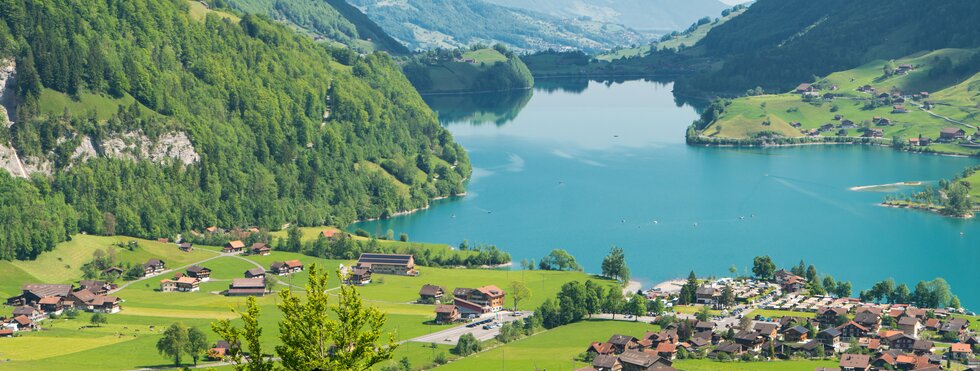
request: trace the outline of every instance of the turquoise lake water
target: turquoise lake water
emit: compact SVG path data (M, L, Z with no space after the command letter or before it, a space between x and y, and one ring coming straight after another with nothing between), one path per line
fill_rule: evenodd
M851 187L948 178L980 160L912 154L864 146L817 146L763 149L689 147L684 142L685 128L698 116L694 107L677 102L668 83L643 81L612 83L561 81L543 83L534 91L472 96L435 97L426 99L470 155L474 169L467 196L435 202L430 209L391 219L351 225L380 235L389 229L409 234L411 240L457 244L465 239L472 243L492 243L511 253L516 263L525 258L539 259L555 248L567 249L590 272L598 272L601 260L613 244L625 249L632 275L647 286L665 279L683 277L693 269L700 275L727 275L730 265L747 272L755 255L770 255L780 266L796 265L802 258L821 273L854 283L853 295L887 276L913 287L919 281L944 276L965 306L980 310L980 220L957 220L922 212L876 206L888 192L910 192L912 188L851 191Z

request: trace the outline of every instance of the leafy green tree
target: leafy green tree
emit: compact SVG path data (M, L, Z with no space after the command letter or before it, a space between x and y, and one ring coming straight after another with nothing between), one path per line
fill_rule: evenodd
M832 276L828 275L824 277L823 282L823 288L829 293L836 294L836 291L837 285L835 281Z
M99 312L95 312L90 319L90 323L99 327L103 325L108 323L108 319L107 316L102 313Z
M684 305L692 303L696 301L696 291L698 287L698 281L695 272L691 271L688 278L687 282L683 285L679 294L679 303Z
M561 315L558 307L554 300L549 298L544 301L537 309L534 316L541 319L541 323L544 328L549 329L563 325L562 324Z
M532 293L530 289L523 282L517 281L512 281L510 289L511 289L510 294L514 303L514 309L517 310L520 301L526 300L531 298Z
M803 277L806 273L806 266L803 260L800 260L799 264L791 269L791 273L797 276Z
M818 279L818 277L817 272L815 268L812 264L808 266L805 277L808 281L814 281Z
M605 294L602 287L591 280L586 280L585 285L585 293L584 306L590 318L593 314L598 313L602 310L603 299Z
M734 305L736 300L735 295L733 290L730 286L726 285L723 289L720 297L720 301L723 306L729 307Z
M244 325L241 329L232 325L230 320L226 319L220 320L211 324L212 330L232 346L228 355L237 371L270 371L274 369L274 363L266 359L265 355L262 350L261 341L262 329L259 324L260 310L254 297L249 296L246 300L246 310L243 312L233 309L239 316ZM244 340L249 357L243 357L240 346Z
M754 258L752 271L754 275L758 278L763 280L767 280L772 278L776 268L775 264L769 256L758 256Z
M457 345L453 349L453 353L463 357L479 352L482 348L482 344L471 333L467 333L462 335L458 340Z
M903 283L897 286L893 292L893 296L896 303L902 303L907 304L912 302L912 296L911 291L907 285Z
M665 312L665 305L661 299L657 297L657 299L648 301L648 311L658 316Z
M386 322L386 315L376 308L364 305L363 301L354 286L341 285L338 304L331 305L329 297L328 272L320 272L316 263L309 268L309 281L306 286L305 301L288 289L279 292L281 301L278 307L284 316L279 323L281 345L275 347L282 366L288 369L299 370L329 369L366 370L383 361L390 359L397 345L392 334L388 334L387 340L382 340L382 328ZM350 344L342 347L330 347L335 344ZM331 320L330 311L337 317Z
M836 286L834 290L835 294L840 298L845 298L850 297L852 289L851 281L846 281L844 282L839 282Z
M634 321L638 321L638 317L646 315L647 311L646 298L643 296L638 294L634 294L630 301L628 306L629 308L628 313L634 316Z
M696 319L700 321L708 321L711 317L711 315L707 306L701 306L697 313L695 315Z
M563 284L558 294L559 308L561 315L561 323L565 324L577 322L584 318L587 314L587 310L584 303L586 295L585 290L585 286L581 283L577 281L573 281Z
M542 270L554 270L559 271L568 270L581 271L582 269L573 256L563 249L554 249L546 256L539 261L539 268Z
M187 327L180 322L171 324L164 332L163 337L158 340L156 347L159 353L173 359L175 366L180 366L183 355L190 352L189 346L190 344Z
M950 301L950 302L949 306L953 308L958 309L962 307L960 301L957 296L954 295Z
M616 279L622 282L627 282L630 278L630 273L625 261L625 254L623 249L614 245L607 256L603 260L601 266L603 276Z
M206 334L196 327L191 327L187 329L187 336L188 342L186 350L188 354L192 359L194 364L196 365L201 356L209 349L209 346Z
M613 319L615 319L615 315L621 311L624 305L624 299L622 293L618 288L614 287L608 287L603 304L603 311L606 313L612 314Z

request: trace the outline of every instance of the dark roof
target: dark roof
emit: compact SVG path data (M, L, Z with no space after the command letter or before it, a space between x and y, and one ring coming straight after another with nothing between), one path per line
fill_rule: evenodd
M455 305L447 305L439 304L441 305L436 305L435 310L436 313L452 313L457 310L456 309Z
M434 296L443 294L445 291L441 286L429 284L426 284L421 287L419 294L422 296Z
M820 335L835 337L841 336L842 332L835 328L828 328L818 333L818 337Z
M940 328L941 331L958 331L968 326L969 322L967 319L961 318L955 318L945 322L944 322Z
M761 333L766 334L770 334L778 328L778 325L774 323L760 322L754 323L753 329Z
M617 356L609 354L599 354L593 359L592 366L597 368L612 369L619 360Z
M262 278L237 278L232 281L231 288L234 289L261 288L264 290L265 286L265 280Z
M898 324L901 325L914 325L919 323L919 321L917 318L909 316L904 316L899 320Z
M809 333L809 331L806 327L798 325L788 329L784 332L794 332L800 334L805 334Z
M713 295L718 291L716 288L708 286L702 286L697 289L696 292L697 295Z
M31 316L38 312L35 308L28 306L22 306L13 310L12 314L16 317L22 315Z
M628 350L619 355L620 362L639 366L644 369L648 368L656 363L660 357L655 355L634 350Z
M741 351L741 347L739 344L731 342L723 342L716 347L715 351L727 353L736 353Z
M90 288L101 289L106 285L106 281L94 280L81 280L78 285L82 288L86 288L86 289Z
M245 272L246 275L251 275L253 276L262 275L266 274L264 269L259 267L255 267L250 269Z
M198 273L205 272L205 271L209 272L212 271L208 268L195 265L192 266L187 268L187 272L194 273Z
M927 351L931 350L934 346L934 342L927 340L916 340L913 345L913 350L918 350Z
M62 297L67 296L72 292L72 285L68 284L26 284L22 286L22 291L28 291L39 297L52 296L58 296Z
M408 265L412 259L413 255L395 254L362 253L358 260L358 264L368 263L369 264L383 264L404 265Z
M161 260L154 258L150 258L147 262L143 264L143 267L148 267L163 266L164 262Z
M632 341L636 341L636 338L628 335L614 334L616 335L612 335L608 342L615 345L625 346Z
M698 321L695 326L695 328L700 329L713 329L717 326L714 322L706 321Z
M867 325L876 324L880 320L880 316L876 314L869 310L866 310L856 314L854 318L854 321L863 325Z

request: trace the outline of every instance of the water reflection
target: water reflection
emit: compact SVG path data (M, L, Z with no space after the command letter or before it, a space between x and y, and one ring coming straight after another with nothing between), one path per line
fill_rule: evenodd
M446 125L457 123L467 123L478 126L491 123L500 126L512 121L531 99L533 93L532 89L500 92L468 94L424 96L423 98L433 111L438 114L440 122Z

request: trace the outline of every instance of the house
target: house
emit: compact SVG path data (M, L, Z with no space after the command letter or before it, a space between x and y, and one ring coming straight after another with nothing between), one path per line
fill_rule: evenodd
M13 317L23 316L33 321L37 321L45 318L45 313L38 309L33 307L27 306L22 306L14 309L12 313Z
M0 337L12 337L14 333L13 329L5 328L0 328Z
M107 313L116 313L120 311L121 307L120 305L121 301L118 297L112 296L99 295L94 298L90 303L92 308L92 311L96 312Z
M417 276L418 272L415 268L414 259L413 255L395 254L362 253L356 266L364 268L371 269L373 273L382 274Z
M163 292L176 292L177 288L176 281L171 279L164 279L160 281L160 291Z
M805 343L799 347L799 351L803 352L805 354L809 357L814 357L820 354L820 349L822 349L824 354L832 354L837 347L834 345L826 344L816 339L814 339Z
M304 266L299 260L289 260L291 261L279 262L275 262L270 265L269 273L279 275L286 275L302 271Z
M851 120L847 119L843 119L841 122L840 127L843 129L853 129L857 127L855 123Z
M22 315L15 315L10 323L15 325L17 331L31 331L37 329L38 327L34 321L26 316Z
M950 359L964 361L970 358L972 352L971 345L964 343L955 343L950 346L948 353Z
M67 303L69 307L72 302L67 302L63 300L63 298L51 296L45 297L38 301L39 310L48 315L54 314L56 315L60 315L66 306Z
M245 278L255 278L260 277L264 278L266 272L263 268L257 267L246 270L244 273Z
M266 284L264 276L263 277L245 278L238 278L233 280L232 284L230 284L228 290L225 291L225 295L230 296L262 296L266 293L265 284Z
M847 314L847 310L843 308L839 307L820 307L817 312L816 319L821 325L826 326L831 326L836 323L838 317L843 316Z
M21 286L22 294L7 299L6 304L12 306L35 306L42 298L51 296L58 297L66 297L73 291L73 286L69 284L25 284Z
M371 283L372 277L371 279L372 273L370 269L355 267L350 270L350 271L345 281L348 285L357 285L362 286Z
M866 328L871 332L876 332L881 324L881 316L873 311L869 310L865 310L857 313L852 321Z
M105 281L97 280L80 280L79 283L79 289L87 290L97 295L102 295L106 294L110 290L114 288L114 285L109 284Z
M617 356L609 354L599 354L593 359L592 366L595 370L600 371L618 371L622 370L622 364Z
M713 331L717 325L713 322L705 321L698 321L695 325L694 327L696 332L707 331Z
M121 276L124 272L122 268L118 267L110 267L101 271L102 275L105 276L113 276L117 277Z
M638 347L638 339L632 336L627 335L613 334L607 342L613 346L613 352L617 354L623 353L628 350L635 349Z
M437 324L450 324L455 322L460 319L460 313L455 305L448 305L440 304L435 306L435 311L436 315L435 322Z
M873 122L878 126L890 126L893 124L891 120L887 118L878 117L878 118L873 119Z
M667 360L674 360L676 356L677 349L677 345L666 342L662 342L655 349L656 354L660 357Z
M953 333L957 335L957 338L964 338L969 327L969 321L964 318L953 318L941 324L938 330L939 335L944 335L948 333Z
M585 352L593 355L593 356L613 354L614 349L611 343L605 342L592 342Z
M154 258L150 258L147 262L142 264L144 275L147 276L153 275L161 273L165 270L165 262L161 260Z
M332 229L328 229L326 230L322 230L319 234L319 236L325 238L330 239L334 239L339 238L342 234L342 232L338 230Z
M789 277L782 283L780 285L783 291L790 293L798 292L804 289L806 285L806 280L803 278L796 275Z
M765 338L758 332L753 330L741 330L734 336L734 341L741 346L745 350L757 351L761 349L761 345L765 342Z
M201 281L199 279L188 276L182 276L175 280L176 290L180 292L191 292L199 290L199 285Z
M775 323L765 322L757 322L752 326L753 330L762 336L766 339L774 339L777 335L777 330L779 325Z
M878 351L881 347L881 339L875 338L858 338L858 345L863 348L865 348L869 351L874 352Z
M187 276L198 279L202 282L210 281L211 270L208 268L194 265L186 269Z
M696 291L696 302L700 304L712 304L717 303L721 295L721 292L718 288L710 286L700 286Z
M892 110L891 113L896 114L903 114L908 112L907 108L905 106L901 105L894 105Z
M913 343L912 350L913 352L918 355L932 354L934 347L934 342L927 340L917 340Z
M922 325L918 318L910 316L903 316L898 323L898 328L904 333L913 337L919 337L919 332L922 328Z
M818 131L822 132L826 132L832 130L834 127L834 125L829 123L825 123L818 128Z
M189 252L193 251L193 244L188 242L184 242L177 245L180 251Z
M761 352L764 356L773 358L778 357L787 353L788 346L784 343L776 340L769 340L762 344L761 348Z
M883 136L883 130L875 128L869 128L871 129L866 129L863 135L861 136L868 138L882 138Z
M885 339L887 343L891 349L901 349L899 350L909 351L913 348L914 344L917 339L903 332L899 332L901 333L894 334L886 338Z
M942 324L941 323L938 318L927 318L923 323L923 325L925 330L934 331L939 331L940 328Z
M454 304L458 309L462 318L475 318L479 317L484 314L491 313L490 307L485 306L474 303L458 297L454 297Z
M790 328L784 331L783 334L784 341L789 342L802 342L806 341L809 335L809 330L805 327L799 325Z
M245 244L240 240L234 240L230 241L223 246L222 251L223 253L234 254L238 254L244 252L245 248Z
M662 358L654 354L632 350L628 350L619 356L619 362L622 363L622 371L643 371L669 367L672 365L671 361Z
M731 342L726 341L726 342L719 343L717 347L710 353L710 356L717 358L722 353L726 354L731 357L736 357L742 354L743 352L741 345Z
M860 338L868 336L872 331L868 328L852 320L836 328L842 333L842 338L846 340Z
M963 129L955 128L943 128L940 132L939 140L942 141L947 142L966 138L966 133Z
M272 250L267 243L261 242L256 242L250 247L249 251L251 255L256 255L265 256L270 254Z
M443 287L436 285L428 284L424 284L419 291L420 298L419 302L426 303L432 303L440 301L444 297L445 291Z
M504 304L505 292L494 285L489 285L474 289L466 288L458 288L454 290L453 294L455 298L464 300L486 308L491 312L495 312L503 309Z
M796 93L801 93L812 92L815 90L813 86L811 84L807 83L802 83L798 85L794 91Z
M829 328L819 332L816 336L816 339L826 345L836 347L840 344L842 333L835 328Z
M870 356L862 354L843 354L840 359L839 366L842 371L855 371L859 370L866 371L870 369L871 363Z

